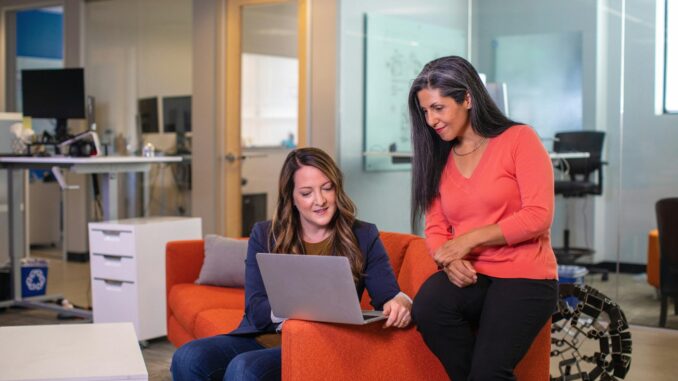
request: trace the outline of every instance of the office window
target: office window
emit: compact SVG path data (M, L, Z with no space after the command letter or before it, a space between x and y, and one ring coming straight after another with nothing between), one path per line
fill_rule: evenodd
M665 33L665 57L664 94L664 112L669 113L678 113L678 1L672 0L665 0Z
M243 147L259 147L284 146L289 148L296 145L297 139L296 135L298 123L298 59L280 56L249 53L242 53L242 76L241 135Z

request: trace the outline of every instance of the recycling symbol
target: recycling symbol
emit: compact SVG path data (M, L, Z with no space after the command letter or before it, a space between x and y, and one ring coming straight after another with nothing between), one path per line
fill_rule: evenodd
M27 288L31 291L38 291L44 288L46 282L46 278L42 270L38 269L32 269L29 273L25 280Z

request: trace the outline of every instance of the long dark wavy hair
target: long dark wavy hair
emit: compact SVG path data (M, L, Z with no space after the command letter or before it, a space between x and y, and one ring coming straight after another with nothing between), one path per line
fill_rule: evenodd
M426 118L419 104L417 94L424 89L438 89L442 96L449 97L461 105L468 94L471 100L470 117L471 127L478 135L489 138L497 136L512 126L520 124L506 117L493 101L474 67L464 58L456 56L449 56L436 59L426 64L419 75L414 79L409 93L408 102L412 131L413 155L411 223L413 230L417 229L421 215L424 214L439 193L439 185L441 176L452 148L457 143L456 139L450 142L443 141L427 123Z
M357 281L362 273L364 259L352 229L356 218L356 206L343 189L343 174L329 155L320 149L316 148L299 148L290 152L284 161L279 180L277 207L272 220L272 225L269 242L273 244L270 252L277 253L304 254L303 238L299 212L293 203L294 181L294 174L303 166L310 166L319 170L329 179L333 186L336 194L336 204L337 210L330 223L329 229L330 233L328 243L331 250L331 255L348 257L355 282Z

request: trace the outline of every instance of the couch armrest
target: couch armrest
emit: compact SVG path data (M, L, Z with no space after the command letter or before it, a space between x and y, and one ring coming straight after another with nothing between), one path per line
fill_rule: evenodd
M445 380L447 376L442 366L425 345L419 333L412 327L405 329L383 329L379 322L361 326L320 323L296 320L287 320L284 325L282 337L282 377L284 381L331 380L365 380L369 379L384 380Z
M375 323L363 326L354 326L311 322L296 320L287 320L284 325L282 337L282 381L319 380L325 381L338 380L361 380L365 379L388 380L444 380L448 379L443 367L425 345L419 333L412 326L406 329L383 329L381 324ZM540 381L549 379L550 353L550 333L551 321L549 320L541 330L527 353L518 364L515 371L517 381Z
M198 278L204 259L204 244L203 240L185 240L181 241L171 241L166 244L166 293L168 294L173 285L180 283L193 283Z

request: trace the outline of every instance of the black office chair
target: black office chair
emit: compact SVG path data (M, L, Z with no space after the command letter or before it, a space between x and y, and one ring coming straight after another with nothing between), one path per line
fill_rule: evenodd
M603 190L603 172L602 168L605 163L601 159L605 133L598 131L569 131L556 133L553 147L553 151L558 153L577 152L585 152L589 154L588 158L563 159L556 163L556 167L567 174L568 180L555 180L555 193L567 198L578 197L586 197L590 195L601 195ZM569 242L570 232L568 227L569 219L568 212L566 208L566 226L563 233L563 247L553 249L559 264L572 264L581 257L594 254L594 250L589 248L571 247ZM608 280L608 271L604 269L588 268L591 273L601 273L603 280ZM593 173L597 174L594 179Z
M674 313L678 315L678 198L667 198L657 201L655 208L658 228L660 257L659 263L660 281L660 286L659 290L661 301L661 307L659 325L661 327L665 327L666 323L668 303L668 297L674 298Z

